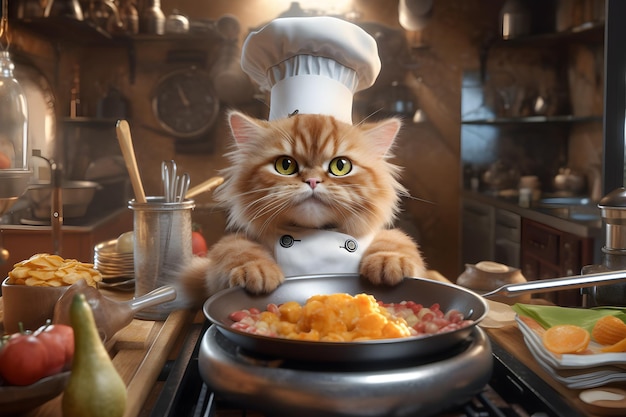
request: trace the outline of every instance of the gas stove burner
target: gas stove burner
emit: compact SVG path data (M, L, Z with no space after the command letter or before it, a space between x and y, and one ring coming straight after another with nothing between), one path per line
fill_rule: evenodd
M221 334L215 326L211 326L202 338L198 359L200 373L204 381L225 400L276 416L412 416L426 417L466 402L482 390L489 380L493 365L491 345L483 330L476 327L466 342L450 350L437 355L382 362L367 362L329 363L294 361L261 356L245 351Z

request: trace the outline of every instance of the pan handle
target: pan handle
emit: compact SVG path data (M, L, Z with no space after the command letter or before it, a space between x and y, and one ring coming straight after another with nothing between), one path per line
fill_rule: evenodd
M531 281L523 283L509 284L500 287L492 291L482 294L482 296L488 298L494 296L514 297L525 294L542 293L557 290L584 288L593 286L606 285L617 282L626 281L626 270L614 271L557 278Z

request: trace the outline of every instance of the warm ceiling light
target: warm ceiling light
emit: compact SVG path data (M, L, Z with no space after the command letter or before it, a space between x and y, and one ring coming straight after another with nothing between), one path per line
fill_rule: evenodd
M295 3L299 3L302 9L306 10L309 9L318 10L322 11L326 13L330 12L337 13L343 13L351 10L353 4L353 0L301 0ZM294 3L294 2L289 1L289 4Z

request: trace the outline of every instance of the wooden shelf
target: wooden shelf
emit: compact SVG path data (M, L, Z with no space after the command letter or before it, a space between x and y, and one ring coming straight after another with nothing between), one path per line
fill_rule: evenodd
M604 36L605 26L604 22L588 22L581 25L577 26L565 31L556 32L542 33L508 39L499 39L495 41L492 46L501 46L506 47L517 46L552 47L556 44L566 42L587 42L596 43L604 41Z
M556 116L539 116L517 117L501 117L482 119L466 120L462 120L462 125L494 125L517 124L537 124L560 123L575 123L598 122L602 121L602 116L584 116L562 115L558 115Z

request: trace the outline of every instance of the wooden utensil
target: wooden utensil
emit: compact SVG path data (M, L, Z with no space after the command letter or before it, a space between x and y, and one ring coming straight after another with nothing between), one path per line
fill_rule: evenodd
M223 177L213 177L192 188L185 194L185 198L192 198L197 195L211 190L215 188L223 183L224 179Z
M147 202L136 160L131 135L129 125L126 120L118 120L116 127L117 136L129 175L134 192L136 201L139 203L145 203Z

